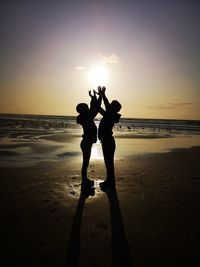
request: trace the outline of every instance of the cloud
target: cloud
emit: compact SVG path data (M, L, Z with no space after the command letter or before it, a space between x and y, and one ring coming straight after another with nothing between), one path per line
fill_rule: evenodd
M85 68L82 66L77 66L74 68L78 71L83 71Z
M194 103L188 102L181 102L179 103L175 103L159 104L152 105L146 106L150 109L159 110L173 110L175 109L184 107L194 105Z
M101 63L107 64L111 63L109 64L115 64L119 63L120 57L115 54L105 55L99 54L99 57L101 61Z

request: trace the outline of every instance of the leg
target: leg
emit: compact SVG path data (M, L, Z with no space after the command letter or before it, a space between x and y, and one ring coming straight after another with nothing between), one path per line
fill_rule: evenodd
M100 187L102 191L106 191L114 187L115 187L115 180L114 163L114 159L115 145L115 141L113 137L107 140L102 142L102 146L104 158L106 169L107 174L107 178L104 182L100 183Z
M115 147L115 141L113 137L112 137L107 140L102 142L102 147L103 151L104 159L105 164L107 173L107 178L108 180L113 179L115 179L114 163L114 159Z
M94 186L94 182L89 180L87 177L87 171L89 164L91 154L91 150L92 146L93 143L89 143L83 140L81 142L81 148L83 156L83 162L81 171L82 177L82 183L90 185Z

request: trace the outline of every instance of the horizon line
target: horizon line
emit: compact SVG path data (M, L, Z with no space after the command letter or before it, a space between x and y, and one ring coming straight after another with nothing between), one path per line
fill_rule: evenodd
M138 120L142 119L145 120L170 120L187 121L200 121L200 119L185 119L167 118L169 119L163 118L155 118L139 117L141 118L137 117L138 118L134 117L121 117L121 119L125 119L129 120L133 119ZM53 116L57 117L55 116L70 117L77 117L77 115L62 115L58 114L60 115L52 114L41 114L25 113L0 113L0 116L5 115L15 115L32 116Z

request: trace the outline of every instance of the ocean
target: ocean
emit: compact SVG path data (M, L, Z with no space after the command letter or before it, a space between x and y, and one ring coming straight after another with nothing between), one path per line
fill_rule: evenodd
M35 115L1 114L0 117L0 165L21 166L34 164L40 162L52 160L60 160L68 158L80 157L81 153L79 145L81 139L82 131L81 126L76 123L76 116ZM152 153L164 151L174 148L188 147L200 145L200 121L194 120L176 120L154 119L121 118L119 123L114 126L113 133L116 139L118 149L116 153L116 157L122 157L138 153ZM93 155L97 159L102 159L101 147L99 142L94 146ZM100 118L96 118L95 122L98 128Z
M126 118L121 118L119 123L115 126L115 130L118 134L121 133L130 135L134 138L134 134L140 135L149 134L155 134L155 136L162 136L162 134L200 134L200 120L183 120L161 119L148 119ZM37 129L61 130L74 129L81 129L80 125L76 124L76 116L67 116L45 115L30 115L8 114L0 114L0 131L1 137L6 130L6 133L11 133L14 131L19 131L22 129L30 130ZM95 119L97 126L100 119Z

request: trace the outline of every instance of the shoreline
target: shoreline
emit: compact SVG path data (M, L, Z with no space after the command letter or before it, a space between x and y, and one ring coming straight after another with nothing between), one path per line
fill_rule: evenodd
M0 139L0 167L7 166L11 167L13 166L17 167L35 166L41 162L51 161L52 163L62 161L67 159L80 161L81 157L81 153L80 146L81 136L71 134L63 132L46 135L26 133L3 138ZM156 136L156 138L151 138L153 137L148 135L137 137L139 136L130 136L130 138L124 138L120 136L114 135L116 144L116 149L115 158L118 159L133 155L141 155L151 153L165 153L174 148L189 148L195 146L200 146L200 135L184 135L162 137ZM103 158L102 149L99 141L93 145L92 150L91 160L102 160Z

